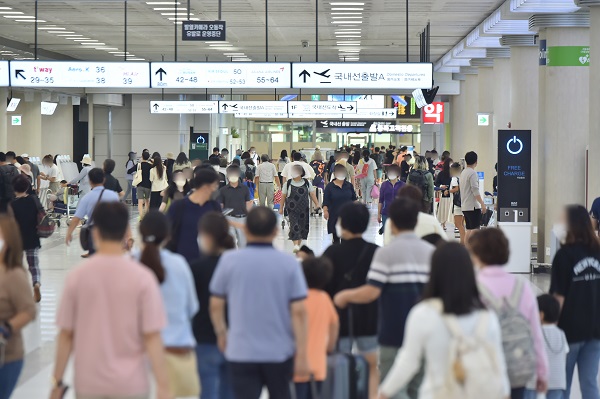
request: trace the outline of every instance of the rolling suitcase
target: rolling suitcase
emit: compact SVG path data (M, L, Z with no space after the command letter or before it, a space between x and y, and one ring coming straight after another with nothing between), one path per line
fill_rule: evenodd
M321 395L322 399L369 399L369 366L366 360L362 355L341 353L339 352L329 356L327 362L327 378L324 382ZM350 338L353 339L353 322L352 313L349 307Z

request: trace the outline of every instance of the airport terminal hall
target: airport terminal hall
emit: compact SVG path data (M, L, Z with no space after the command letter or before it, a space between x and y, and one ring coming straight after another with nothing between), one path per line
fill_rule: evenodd
M600 0L0 0L0 98L7 100L0 108L0 399L600 399L600 111Z

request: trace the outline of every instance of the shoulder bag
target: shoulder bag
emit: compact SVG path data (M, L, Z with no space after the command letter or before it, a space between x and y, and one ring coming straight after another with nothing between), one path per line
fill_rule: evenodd
M37 222L38 220L37 230L37 234L39 238L49 238L55 232L56 226L56 222L50 218L50 215L46 213L38 197L34 195L34 200L36 204L38 211Z
M140 162L137 167L137 169L133 180L132 185L136 187L142 182L142 175L141 162Z

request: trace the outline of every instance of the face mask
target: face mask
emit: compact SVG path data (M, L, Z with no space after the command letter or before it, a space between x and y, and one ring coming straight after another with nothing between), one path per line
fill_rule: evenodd
M184 180L175 180L175 183L177 187L182 188L185 186L186 182L185 178Z
M344 174L338 173L340 174L335 174L335 178L338 180L345 180L346 178L346 174Z
M338 237L342 237L342 232L343 230L339 221L335 226L336 236Z
M296 172L292 172L291 177L294 179L298 178L302 175L300 173Z
M213 169L218 172L220 168L220 166L216 165L215 166L214 164Z
M558 223L553 226L553 227L552 231L558 240L562 243L566 242L567 234L567 230L566 226L562 223Z
M399 177L397 175L393 174L389 174L388 176L390 180L395 180Z
M205 254L211 251L206 241L202 236L198 236L197 240L200 251Z
M238 182L239 180L239 176L230 176L228 179L230 183L234 183L234 184Z

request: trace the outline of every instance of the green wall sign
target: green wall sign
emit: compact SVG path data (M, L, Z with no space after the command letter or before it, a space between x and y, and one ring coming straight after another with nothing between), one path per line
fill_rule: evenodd
M589 66L590 62L590 46L549 46L547 49L547 61L546 65L551 67L556 66Z

